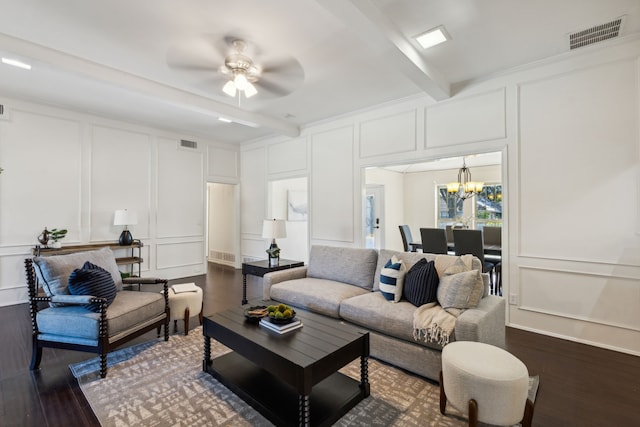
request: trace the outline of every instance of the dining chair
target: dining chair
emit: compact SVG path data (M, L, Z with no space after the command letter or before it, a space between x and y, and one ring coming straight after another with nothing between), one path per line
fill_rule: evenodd
M417 250L423 248L421 244L413 241L412 235L410 229L409 225L400 225L399 227L402 239L405 252L416 252Z
M485 246L501 248L502 246L501 241L502 227L498 226L485 226L483 229L484 242ZM494 282L495 284L494 294L498 295L502 295L501 272L501 256L496 256L488 255L487 258L489 261L494 263L494 271L493 271L495 278Z
M420 228L421 239L422 243L422 253L443 254L447 254L448 252L446 233L445 229L439 228Z
M491 282L491 286L495 293L495 290L493 272L495 265L491 262L485 260L484 249L483 230L461 229L453 228L455 255L459 256L461 255L470 254L479 258L483 266L483 273L490 273Z

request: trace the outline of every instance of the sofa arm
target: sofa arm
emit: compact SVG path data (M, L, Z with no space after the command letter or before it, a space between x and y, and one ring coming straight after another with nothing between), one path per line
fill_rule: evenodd
M504 299L493 295L489 295L481 300L477 307L465 310L457 319L455 329L455 337L456 341L471 341L482 342L504 348L506 331L505 322L505 316L506 304Z
M272 285L289 280L299 279L307 277L307 266L298 267L282 270L276 271L268 273L263 276L263 300L270 300L270 289Z

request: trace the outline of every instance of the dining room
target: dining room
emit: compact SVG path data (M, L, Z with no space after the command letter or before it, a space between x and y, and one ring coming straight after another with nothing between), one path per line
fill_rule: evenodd
M492 293L501 293L500 281L501 277L503 222L504 210L502 176L502 152L495 152L441 159L418 163L367 168L365 172L366 187L365 214L365 246L410 251L457 254L471 253L481 258L486 271L492 274Z

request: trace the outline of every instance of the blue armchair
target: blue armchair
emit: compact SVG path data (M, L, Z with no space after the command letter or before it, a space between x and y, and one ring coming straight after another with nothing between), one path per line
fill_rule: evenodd
M164 324L164 341L168 340L169 309L167 280L137 277L122 279L111 248L62 255L29 258L25 260L25 265L32 325L32 357L30 370L39 369L43 347L49 347L97 353L100 357L100 377L105 378L107 371L107 353L122 344L151 330L157 329L160 336L160 329ZM122 289L125 284L163 284L163 292L149 292Z

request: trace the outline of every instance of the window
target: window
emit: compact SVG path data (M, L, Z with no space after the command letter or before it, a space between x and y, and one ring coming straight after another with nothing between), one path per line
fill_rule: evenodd
M493 226L502 226L502 184L485 184L481 193L475 197L475 208L476 228L481 228L486 225Z
M457 198L455 194L451 194L447 192L446 184L437 186L438 196L438 205L437 228L444 228L448 225L453 225L457 223L461 223L473 228L480 229L486 225L493 226L502 226L502 184L497 184L485 184L481 193L468 200L466 207L468 211L464 211L465 204L463 200ZM474 218L475 222L471 221Z
M437 187L438 193L438 207L437 228L444 228L448 225L452 225L463 217L463 201L457 198L454 194L448 193L446 185L440 185Z

